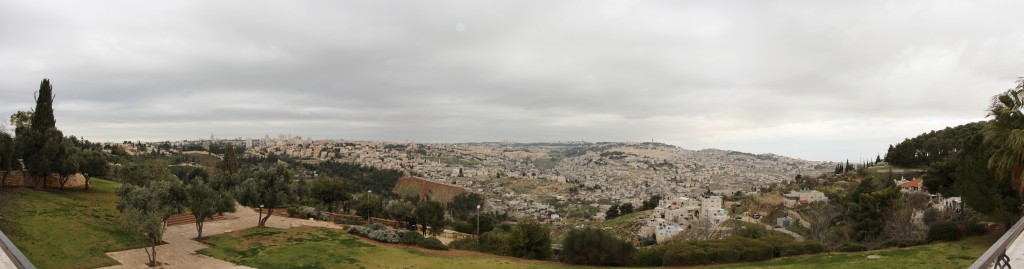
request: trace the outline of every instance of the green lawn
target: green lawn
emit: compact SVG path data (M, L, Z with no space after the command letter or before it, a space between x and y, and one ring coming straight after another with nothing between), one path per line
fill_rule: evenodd
M55 189L40 191L28 189L13 189L6 191L13 196L15 205L4 213L15 222L16 229L9 234L16 245L38 268L90 268L102 266L117 265L116 261L106 256L106 252L116 251L146 246L143 237L124 232L121 228L115 205L118 199L114 191L120 184L100 179L90 180L91 191L85 191L81 188Z
M209 237L203 241L214 246L199 251L199 253L238 264L264 269L273 268L485 268L489 269L510 268L565 268L556 264L521 260L473 253L451 251L440 254L419 248L397 245L382 245L363 242L360 238L340 231L326 228L301 227L289 229L265 228L253 228L228 234Z
M921 246L898 249L892 249L853 253L844 253L824 254L782 258L764 262L741 264L723 266L719 268L854 268L858 269L879 268L965 268L969 266L979 257L1002 235L1000 234L989 235L969 238L957 242L939 243ZM879 255L879 259L868 259L869 255Z

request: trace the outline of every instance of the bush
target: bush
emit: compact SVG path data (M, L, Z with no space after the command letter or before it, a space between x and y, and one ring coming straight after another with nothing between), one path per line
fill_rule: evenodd
M866 246L858 244L842 244L837 250L840 252L858 252L867 251L868 249Z
M960 231L957 225L953 223L949 222L937 222L929 227L928 233L927 237L928 241L935 241L939 240L944 241L954 241L959 240L961 236Z
M630 264L631 266L644 267L657 267L663 265L663 257L665 254L664 248L658 247L653 247L651 248L642 248L638 249L631 259Z
M966 235L970 236L977 235L982 235L986 233L987 231L986 226L974 220L965 224L965 231Z
M371 230L365 227L356 225L352 225L347 228L346 232L352 234L353 234L365 237L373 230Z
M510 245L509 241L511 241L511 233L507 231L498 229L485 233L480 236L480 241L479 250L482 252L491 254L508 256L511 255Z
M296 217L298 214L298 210L296 207L292 206L287 208L287 212L289 217Z
M472 224L466 221L454 221L450 223L450 224L453 230L454 230L458 232L470 234L475 234L476 232L476 228L475 224Z
M800 242L801 247L803 250L803 254L818 254L824 252L825 252L826 247L823 245L817 242L810 241Z
M563 249L561 255L562 261L567 263L574 264L605 266L623 266L628 264L635 249L631 244L616 237L602 230L595 228L586 228L584 229L574 229L570 231L563 241Z
M439 240L435 237L424 238L421 242L420 240L419 246L423 247L423 248L439 250L448 250L449 248Z
M419 232L413 231L408 231L404 233L403 233L399 241L401 244L415 245L419 244L424 238Z
M391 243L399 243L400 238L396 230L390 229L381 229L379 230L375 230L370 232L367 236L369 238L380 242Z
M708 263L708 255L704 250L690 244L688 247L678 248L671 248L666 251L663 260L663 266L697 265L700 265Z
M927 241L923 240L900 240L891 240L883 242L880 246L882 248L902 248L906 247L922 245L927 244Z
M475 239L469 238L463 238L461 239L455 240L448 244L448 247L454 249L472 251L479 251L478 247L478 243Z
M366 227L372 231L388 229L390 229L390 228L382 224L378 223L374 223L367 226Z

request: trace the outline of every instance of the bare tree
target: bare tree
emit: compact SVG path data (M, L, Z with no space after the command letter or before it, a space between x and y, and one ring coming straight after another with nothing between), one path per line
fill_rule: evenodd
M837 223L843 216L842 207L827 203L814 203L809 206L807 211L803 216L802 220L809 224L806 234L807 239L828 245L832 245L839 242L840 236L835 227Z

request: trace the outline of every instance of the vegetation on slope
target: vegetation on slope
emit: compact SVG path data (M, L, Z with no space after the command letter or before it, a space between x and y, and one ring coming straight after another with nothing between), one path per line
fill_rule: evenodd
M28 189L13 189L8 191L14 198L16 205L4 213L14 221L16 229L11 235L11 239L26 256L39 268L90 268L118 264L104 253L109 252L142 247L146 245L143 237L122 230L115 206L118 199L114 190L121 184L101 179L93 179L90 191L75 189L37 191Z

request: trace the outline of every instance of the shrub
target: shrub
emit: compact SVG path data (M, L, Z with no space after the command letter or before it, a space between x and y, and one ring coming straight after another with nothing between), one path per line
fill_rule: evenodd
M602 266L622 266L628 264L635 249L631 244L616 237L602 230L594 228L586 228L584 229L574 229L570 231L563 241L563 250L561 254L562 261L573 264L593 265Z
M665 249L660 247L653 247L651 248L641 248L637 250L632 257L630 264L631 266L644 267L657 267L663 265L663 257L665 254Z
M510 232L498 229L485 233L480 236L480 243L479 250L482 252L498 255L503 255L507 256L511 255L510 244L511 236Z
M421 242L420 240L419 246L423 247L423 248L439 250L448 250L449 248L439 240L435 237L424 238Z
M415 245L419 244L424 238L419 232L413 231L408 231L404 233L403 233L399 241L401 244Z
M287 212L289 216L289 217L293 217L297 216L298 212L297 208L293 206L287 208Z
M959 240L961 236L960 231L957 225L953 223L949 222L937 222L929 227L927 238L930 241L934 241L938 240L945 241L954 241Z
M866 246L858 244L842 244L838 249L839 252L858 252L867 251L868 249Z
M774 255L772 246L768 243L760 240L747 240L747 242L744 242L744 246L739 250L740 260L745 261L763 261L772 259L773 255Z
M927 244L927 241L923 240L902 240L896 239L898 240L891 240L883 242L880 246L882 248L902 248L906 247L922 245Z
M663 266L697 265L705 264L708 263L708 255L704 250L692 245L688 245L688 247L675 248L671 248L666 251L663 260Z
M357 235L362 236L367 236L371 230L365 227L356 225L352 225L347 228L346 232Z
M471 234L475 234L476 232L476 228L475 224L471 224L470 222L464 221L454 221L450 223L450 224L453 230L463 233Z
M366 227L372 231L387 229L391 229L390 228L382 224L378 223L374 223L367 226Z
M825 252L826 247L823 245L817 242L810 241L800 242L801 247L803 250L803 254L816 254L820 253Z
M399 243L400 238L396 230L390 229L382 229L380 230L375 230L370 232L367 236L369 238L380 242L391 243Z
M472 251L478 251L478 243L475 239L469 238L464 238L456 240L449 243L447 247L454 249Z

